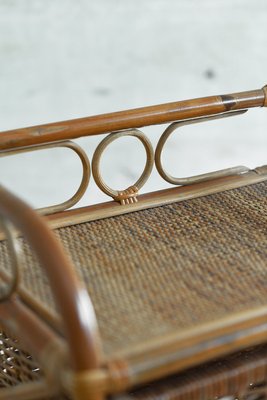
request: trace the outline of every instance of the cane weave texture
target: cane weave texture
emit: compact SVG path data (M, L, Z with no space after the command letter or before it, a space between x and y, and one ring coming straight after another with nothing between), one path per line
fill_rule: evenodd
M8 336L3 332L0 332L0 362L1 366L0 373L0 389L5 387L14 386L18 385L22 383L27 383L39 380L42 376L41 370L36 362L32 357L32 356L20 348L20 345L18 341Z
M1 397L1 389L10 389L10 399L15 398L12 389L21 385L34 383L44 379L44 375L42 369L34 357L22 348L21 344L18 340L11 337L4 332L0 330L0 399ZM51 394L51 396L46 396L40 400L69 400L68 396L60 395L55 396Z
M235 312L244 311L266 304L267 282L267 183L264 182L203 197L109 218L55 230L57 235L72 259L75 266L87 287L95 308L106 353L110 355L116 351L165 334L185 330L213 320L217 320ZM54 311L54 304L47 280L31 251L24 241L20 240L23 250L22 285L37 299ZM5 242L0 242L0 266L4 269L8 262L8 254Z

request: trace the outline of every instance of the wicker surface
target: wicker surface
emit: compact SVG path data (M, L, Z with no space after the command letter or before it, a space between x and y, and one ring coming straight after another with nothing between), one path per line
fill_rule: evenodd
M181 374L172 376L154 383L143 386L126 394L118 396L112 400L199 400L213 400L221 398L223 396L231 396L231 399L240 400L263 400L267 398L267 367L266 363L267 355L267 345L248 349L242 352L236 353L226 358L214 361L206 364L198 368L191 369Z
M22 349L19 341L0 331L0 366L1 364L0 372L0 399L2 394L1 389L10 389L9 399L14 399L12 389L24 384L36 383L44 378L42 370L37 362L29 353ZM54 395L43 397L42 400L68 400L69 398L63 395L58 395L55 397Z
M262 400L267 398L267 345L261 345L229 356L206 364L200 367L190 369L183 373L169 377L133 390L131 392L113 397L113 400L183 400L216 399L222 396L231 395L240 400L245 399ZM37 381L42 378L42 372L38 365L30 355L20 348L18 341L9 337L2 332L0 335L0 353L1 357L0 388L11 388L18 385ZM46 397L42 400L66 400L69 398L63 396L56 396Z
M14 386L18 385L22 383L27 383L39 380L42 376L39 366L29 354L21 349L18 341L11 338L4 333L0 331L0 362L1 366L0 373L0 389L6 387Z
M110 354L120 349L150 338L191 327L223 317L235 312L242 311L266 304L267 276L267 243L266 239L267 227L267 186L265 182L204 197L115 217L65 228L58 229L57 234L71 256L76 267L87 286L95 307L106 352ZM24 264L22 276L23 284L34 296L50 308L54 308L52 297L45 277L35 260L30 249L22 242L24 254ZM6 246L2 241L0 251L0 268L6 268L8 256Z

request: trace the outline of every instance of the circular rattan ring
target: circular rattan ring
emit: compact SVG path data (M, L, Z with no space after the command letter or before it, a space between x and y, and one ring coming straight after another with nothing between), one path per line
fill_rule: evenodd
M2 302L9 299L16 290L19 282L19 266L20 262L19 255L20 248L18 246L14 232L9 222L5 221L1 216L0 219L0 227L3 231L7 240L8 248L11 257L12 275L11 280L5 273L4 280L8 283L3 287L0 286L0 302Z
M123 131L112 133L106 137L100 143L96 149L92 161L92 172L96 183L101 190L106 194L122 204L127 204L132 203L137 201L136 197L140 188L145 184L151 173L153 167L154 161L154 154L152 145L148 138L141 131L136 129L131 130ZM117 139L125 136L131 136L135 137L141 141L145 148L147 157L145 166L143 171L140 177L133 185L126 189L121 191L110 188L103 180L100 171L100 163L101 157L103 153L107 146Z

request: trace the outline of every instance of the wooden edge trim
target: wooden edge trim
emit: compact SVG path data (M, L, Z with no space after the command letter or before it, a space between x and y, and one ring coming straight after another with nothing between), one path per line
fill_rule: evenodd
M76 138L86 136L102 134L109 132L165 123L191 118L254 107L263 107L265 100L265 94L263 89L254 90L217 96L212 96L158 105L122 111L100 115L66 121L58 122L2 132L0 136L0 150L4 150L44 143Z
M173 203L205 196L265 181L267 178L267 167L260 167L246 173L239 175L213 179L207 182L203 182L184 186L174 187L144 194L139 195L137 203L122 206L115 201L110 201L98 204L78 208L50 215L44 216L50 228L55 229L111 217L122 215L133 212L161 206ZM4 234L0 230L0 241L4 240ZM261 172L257 172L259 169Z
M266 392L266 361L267 353L266 347L256 350L252 349L246 354L239 354L235 357L226 358L226 364L224 359L216 362L211 361L205 365L200 367L198 372L194 369L191 380L189 374L185 372L187 379L182 378L182 384L175 387L175 398L186 400L215 399L247 399L254 400L262 398ZM123 395L115 397L118 400L122 400L130 397L129 394L125 396ZM198 375L198 379L193 379ZM176 380L180 380L179 375ZM156 381L154 386L157 386Z
M239 313L215 322L204 324L198 328L197 332L194 328L178 333L173 333L160 338L154 339L115 354L103 364L102 369L86 371L78 374L66 371L63 377L66 386L71 394L78 382L87 388L87 395L105 395L119 393L133 388L139 385L148 383L174 373L178 373L187 368L194 367L204 362L208 362L214 359L266 341L267 331L267 307L262 307L250 311Z
M267 307L260 308L236 314L222 319L216 322L204 324L196 329L186 330L180 333L166 335L136 346L128 351L118 353L117 356L126 359L128 363L129 379L132 385L142 384L165 376L199 364L224 355L241 350L247 347L256 345L266 341L267 333Z
M22 201L0 186L0 213L14 224L23 234L39 258L40 264L46 272L49 279L51 288L60 314L62 316L63 330L67 340L72 362L72 367L76 370L81 370L98 367L100 360L100 344L94 310L88 294L85 288L78 279L74 269L69 259L66 255L63 248L47 225L44 219ZM85 308L88 313L83 313Z
M165 377L171 374L180 372L184 370L240 350L265 342L267 334L267 306L240 313L224 318L219 321L204 324L196 329L192 328L179 333L174 333L142 343L124 351L117 352L104 363L101 369L86 371L76 374L66 372L64 379L70 393L73 392L73 386L79 382L88 389L87 394L101 394L105 395L123 392L133 388Z
M204 182L190 185L171 188L140 195L137 203L122 206L114 201L107 202L99 204L66 211L47 216L46 218L50 227L54 229L78 224L121 215L150 208L152 208L181 201L187 200L221 192L227 190L229 190L252 184L261 182L267 179L267 169L265 173L259 174L252 170L241 175L232 176L214 179L208 182ZM0 231L0 240L3 238Z

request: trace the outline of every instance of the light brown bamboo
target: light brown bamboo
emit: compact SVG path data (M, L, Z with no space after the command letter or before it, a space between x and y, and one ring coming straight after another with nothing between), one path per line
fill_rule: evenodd
M66 121L7 131L0 134L0 150L22 147L30 145L76 138L84 136L103 134L109 132L151 125L160 124L185 119L249 108L266 106L266 86L262 89L224 95L213 96L158 105L105 114Z

